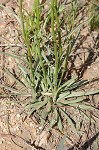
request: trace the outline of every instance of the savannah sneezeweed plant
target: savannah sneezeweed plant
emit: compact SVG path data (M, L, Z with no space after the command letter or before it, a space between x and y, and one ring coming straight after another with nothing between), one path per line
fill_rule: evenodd
M25 96L27 97L27 101L25 105L25 110L28 110L30 116L34 115L37 120L43 125L44 125L46 121L50 124L52 128L55 124L61 132L63 128L62 122L64 117L76 132L76 123L70 115L66 110L67 107L72 107L79 111L83 115L88 118L84 110L94 109L94 107L89 105L89 103L85 103L86 96L95 94L99 93L99 90L95 91L91 91L87 92L78 90L79 86L86 84L86 81L78 80L78 77L75 76L70 79L68 79L67 73L69 58L71 52L81 29L82 25L90 21L91 19L88 20L79 25L75 25L76 10L74 1L71 0L71 9L70 14L65 14L65 4L58 5L60 4L56 0L52 0L48 2L48 8L45 12L47 12L44 14L44 7L47 2L41 4L39 0L34 0L33 11L31 16L28 11L26 16L22 11L22 0L20 0L20 20L14 13L14 16L18 19L21 24L23 36L27 51L26 55L27 56L23 58L23 62L25 62L25 66L21 64L20 58L18 56L5 53L3 54L9 55L15 58L17 64L21 72L24 82L14 77L12 73L6 68L4 69L9 75L13 77L16 82L19 83L22 90L17 90L13 88L3 85L1 86L11 91L10 95Z

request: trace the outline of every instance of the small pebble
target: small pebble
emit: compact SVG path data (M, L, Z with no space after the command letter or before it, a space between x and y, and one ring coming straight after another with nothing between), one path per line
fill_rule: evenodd
M20 118L20 114L15 115L18 117L16 118Z
M43 129L41 128L43 127L39 127L39 130Z
M91 67L92 66L88 66L89 70Z
M16 128L13 128L13 131L16 131Z
M11 103L12 106L14 106L14 103Z
M93 70L97 70L99 68L95 67L94 66Z
M30 127L34 127L35 126L31 123L33 122L30 122Z
M4 143L2 142L4 141L0 140L0 144Z
M14 128L12 129L15 131L19 131L19 127L17 126Z

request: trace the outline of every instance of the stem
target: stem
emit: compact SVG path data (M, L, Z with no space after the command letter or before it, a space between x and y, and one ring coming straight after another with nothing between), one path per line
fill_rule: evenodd
M58 13L57 8L57 0L55 0L55 14L57 26L58 32L58 40L59 46L60 58L62 54L62 50L61 39L61 34L60 25Z
M37 51L40 62L40 65L42 69L45 83L46 86L47 83L46 78L46 74L43 62L42 57L40 46L40 39L39 35L40 27L40 10L39 6L40 6L39 0L35 0L34 3L35 12L36 24L36 38L37 42L36 40L37 44Z
M58 86L60 86L62 79L67 68L69 55L71 52L72 48L71 43L73 37L72 33L71 36L69 38L69 46L68 46L65 60L64 67L63 65L64 71L63 69L62 73ZM72 31L74 29L75 19L75 11L73 1L71 0L72 14L72 18L71 22L72 26Z
M71 0L72 13L72 29L73 31L75 20L75 10L73 2L73 0Z
M21 21L22 33L25 40L26 40L25 30L24 23L23 15L22 8L22 0L20 0L20 15Z
M27 46L28 54L29 65L30 71L30 78L33 83L34 77L34 72L32 66L32 57L29 45L29 43L26 37L25 29L24 24L24 20L22 10L22 0L20 0L20 16L21 20L22 32L25 42L26 46Z
M66 55L65 62L63 68L64 68L62 72L62 74L59 81L58 88L60 86L62 79L67 68L67 65L70 52L70 47L68 47Z
M54 47L55 61L55 69L54 82L54 90L58 89L57 88L58 74L58 57L57 46L55 33L54 28L54 12L55 4L55 0L52 0L51 5L51 26L52 36L54 43Z

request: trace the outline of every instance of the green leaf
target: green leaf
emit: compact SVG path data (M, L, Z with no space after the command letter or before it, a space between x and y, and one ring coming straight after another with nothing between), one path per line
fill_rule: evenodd
M67 104L74 107L77 107L81 109L87 110L91 110L95 109L95 107L87 105L88 104L84 104L74 103L73 104L71 103Z
M57 94L58 94L61 89L62 91L62 88L66 87L68 90L67 85L72 85L72 84L76 82L74 81L76 81L78 77L76 75L75 77L67 81L62 85L60 86L54 95L53 99L55 100L57 96Z
M99 146L97 140L93 145L92 150L98 150Z
M66 98L70 93L70 91L67 91L67 92L60 94L58 99L57 100L58 103L59 101Z
M41 81L41 86L43 91L46 91L45 84L44 85L44 80Z
M51 16L50 18L50 11L49 9L48 14L44 21L43 25L43 29L45 29L47 25L47 24L50 20Z
M76 76L71 79L67 81L62 85L60 87L58 90L59 92L62 88L67 87L68 87L74 83L75 83L75 81L79 78Z
M50 125L51 128L54 126L57 121L56 119L58 118L56 118L57 116L56 112L57 114L57 110L55 108L53 112L53 109L51 112ZM55 117L55 115L56 115L56 116Z
M99 94L99 90L94 90L96 91L90 91L85 93L86 96L89 95Z
M59 10L59 12L61 12L65 9L65 5L60 5Z
M69 87L68 86L68 90L75 90L73 89L78 88L86 84L88 84L89 81L83 80L76 82Z
M47 64L47 65L51 66L50 62L47 58L44 52L45 51L42 51L42 55L44 59Z
M49 99L48 102L46 106L47 112L50 112L51 110L51 106L52 108L51 103L51 101Z
M19 68L22 73L22 75L25 81L26 86L29 88L31 88L31 83L32 85L31 81L28 76L27 77L28 72L27 68L26 68L22 65L18 59L15 59L17 64Z
M48 101L37 101L39 102L32 103L26 106L25 108L29 109L34 108L37 110L43 107L47 102Z
M95 123L95 120L91 117L90 117L85 113L82 111L80 111L80 113L82 116L83 117L89 121L90 121Z
M32 114L33 114L36 109L35 108L31 108L31 109L28 113L29 118Z
M18 95L19 91L14 88L1 84L0 87L3 88L4 88L14 93L17 93Z
M77 133L76 124L74 120L62 109L60 107L60 110L63 115L64 116L65 116L68 121L68 122L71 126L73 130L73 132L74 130L76 134Z
M42 127L43 126L45 122L48 115L48 112L46 110L42 110L42 113L40 117L41 123Z
M61 132L63 128L62 123L60 116L58 116L58 128Z
M47 81L50 87L50 88L52 91L53 93L53 85L51 81L49 76L47 76Z
M5 52L1 52L0 50L0 53L11 57L15 59L15 58L20 59L23 57L26 57L24 55L20 55L10 54Z
M68 34L67 38L70 38L71 35L77 31L85 24L91 21L93 17L92 15L92 17L85 21L80 24Z
M54 125L55 123L55 120L52 118L51 117L50 125L51 129Z
M71 104L81 102L85 100L82 98L77 98L76 100L71 100L66 102L69 104Z
M86 110L91 110L95 109L95 107L84 104L79 104L79 108Z
M80 92L70 92L72 93L65 98L79 97L84 96L93 95L99 93L99 90L94 91L84 92L82 92L78 91Z
M40 119L40 124L43 126L45 123L45 119L44 119L40 116L39 115Z
M58 112L56 108L55 107L54 113L55 111L55 116L58 127L58 129L62 132L63 127L62 124L61 118L59 113Z
M71 94L69 94L66 98L79 97L86 95L85 94L85 92L79 92L81 91L77 92L71 92Z
M32 97L32 95L27 93L25 93L19 92L21 93L11 93L5 94L1 94L0 97L7 97L14 96L27 97Z
M56 150L64 150L64 145L66 138L66 133L63 138L61 140L58 146L57 146Z
M82 98L78 98L75 100L59 100L61 101L57 102L57 105L59 103L64 105L73 104L83 101L85 100ZM78 105L78 104L77 103L77 105Z
M20 62L19 59L15 59L18 66L22 73L24 77L25 78L26 78L28 71L28 69L23 66Z

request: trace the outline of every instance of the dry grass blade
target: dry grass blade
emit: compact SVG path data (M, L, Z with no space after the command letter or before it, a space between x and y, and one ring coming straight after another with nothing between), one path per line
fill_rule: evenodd
M24 83L18 79L6 68L2 69L15 81L20 85L23 87L23 86L26 87Z
M24 55L20 55L10 54L5 52L1 52L0 50L0 53L11 57L15 59L15 58L20 59L23 57L27 57Z
M1 4L0 5L1 9L2 8L7 12L12 14L17 20L20 24L21 26L21 20L19 18L13 11Z
M20 92L14 88L8 86L1 84L3 85L0 85L1 88L4 88L14 93L18 94Z
M23 92L19 93L12 93L4 94L0 94L0 97L5 98L13 96L24 97L32 97L32 95L27 93L21 93Z

